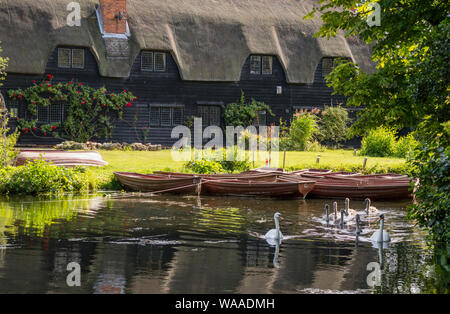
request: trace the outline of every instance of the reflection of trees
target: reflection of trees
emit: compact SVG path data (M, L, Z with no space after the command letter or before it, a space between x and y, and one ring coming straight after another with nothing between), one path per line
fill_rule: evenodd
M0 241L1 245L6 245L6 233L13 237L19 235L31 235L37 237L42 237L47 227L52 225L61 221L70 221L81 211L88 211L92 206L92 200L63 198L58 200L14 202L0 202Z
M441 255L443 251L435 251L434 254L430 254L430 248L423 248L406 243L398 243L390 249L383 250L384 267L382 269L382 278L380 287L376 287L375 291L382 293L448 293L448 286L450 273L440 264L432 260Z

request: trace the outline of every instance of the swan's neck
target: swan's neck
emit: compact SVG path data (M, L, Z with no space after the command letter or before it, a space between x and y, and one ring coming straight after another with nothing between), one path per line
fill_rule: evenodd
M384 224L384 220L383 218L380 222L379 237L379 242L383 242L383 230Z
M349 202L347 199L345 202L345 210L347 211L349 208Z
M276 234L277 238L280 238L280 232L279 223L279 219L277 218L275 218L275 222Z
M356 232L359 233L360 231L359 219L357 219L356 222Z
M366 213L369 213L369 209L370 205L368 201L366 203Z
M326 221L329 221L329 210L327 206L326 209Z
M337 219L337 206L335 206L334 209L334 217L336 221Z

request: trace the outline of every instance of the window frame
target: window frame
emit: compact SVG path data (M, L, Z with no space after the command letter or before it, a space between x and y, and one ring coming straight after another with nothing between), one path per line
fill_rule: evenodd
M221 126L222 119L221 114L221 106L213 105L209 105L205 104L207 105L198 105L197 112L198 112L198 116L202 118L202 125L203 127L212 126ZM211 109L218 110L215 112ZM213 118L213 113L214 115L218 115ZM205 120L204 115L205 113L206 118Z
M167 52L160 51L156 51L144 50L142 51L141 52L141 65L140 67L142 72L153 72L162 73L167 71ZM151 56L152 64L151 69L143 67L143 60L144 54L152 55ZM162 56L162 61L163 67L161 68L157 68L157 64L156 59L157 61L157 56Z
M177 126L182 124L184 120L184 106L182 105L167 105L149 104L149 116L148 125L151 127L164 128ZM169 123L167 124L163 124L162 113L163 115L163 109L169 110L168 111L168 115L169 113L168 119ZM181 122L180 124L176 123L175 124L174 117L175 110L180 110L181 114L179 118ZM158 118L152 121L152 110L154 110L157 109L157 114ZM153 123L153 121L156 121L157 119L158 123Z
M148 72L153 72L154 70L154 55L153 51L142 51L141 56L141 71ZM151 59L151 69L147 68L143 66L144 55L151 55L150 57ZM149 56L147 56L148 59Z
M71 61L70 63L72 68L75 69L85 69L85 49L83 48L72 48L71 51ZM77 52L75 51L81 52L82 60L82 65L81 67L77 66L74 66L74 52Z
M58 57L57 64L58 68L68 69L72 68L71 67L72 49L70 48L64 48L60 47L59 49L58 47ZM60 60L61 52L64 51L68 52L68 57L67 66L63 66L60 64Z
M262 60L262 56L260 55L251 55L250 58L250 74L253 75L261 75ZM258 63L258 72L253 71L255 70L255 69L253 65L254 60L259 60Z
M273 73L273 57L268 55L261 57L261 75L272 75ZM266 74L264 71L264 60L269 60L270 68L270 73L267 72Z

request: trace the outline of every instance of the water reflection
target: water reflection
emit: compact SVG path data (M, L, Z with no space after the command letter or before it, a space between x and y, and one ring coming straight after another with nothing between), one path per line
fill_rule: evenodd
M377 207L390 219L385 223L393 240L387 247L373 247L369 238L378 226L362 216L361 234L355 235L355 224L349 222L342 228L335 224L322 223L324 200L282 200L226 197L222 198L203 197L155 196L128 194L124 196L71 198L57 200L41 199L0 200L0 292L73 293L317 293L325 292L392 293L445 292L448 285L448 248L436 254L425 245L423 233L405 219L405 203L398 202L390 203L378 202ZM282 243L267 243L262 235L273 226L273 213L282 211L284 219L280 223L281 232L286 235ZM81 287L66 286L67 266L71 261L81 264ZM381 271L380 284L372 287L367 285L367 265L372 262L379 262ZM354 202L353 206L363 208L364 203Z

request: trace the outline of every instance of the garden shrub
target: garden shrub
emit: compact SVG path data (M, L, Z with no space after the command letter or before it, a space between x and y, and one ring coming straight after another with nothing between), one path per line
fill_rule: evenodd
M55 194L66 192L80 192L88 190L88 182L87 177L82 168L76 168L70 169L62 167L57 167L44 160L36 160L23 166L15 167L9 167L3 170L0 176L0 194L42 194L46 193Z
M412 157L412 154L419 143L417 141L411 133L406 136L399 138L395 146L394 155L396 157L402 158L406 158L409 151L410 157Z
M253 99L249 102L245 103L245 97L243 92L241 92L241 97L239 101L235 103L230 103L223 107L223 113L224 121L227 126L241 126L245 128L251 125L253 125L258 118L258 112L263 111L272 116L274 115L269 106L262 102L259 102ZM259 121L257 123L259 126Z
M198 160L190 161L185 164L185 168L190 170L195 173L202 174L212 174L223 173L224 171L223 167L222 166L219 162L213 160L209 160L202 158L204 159Z
M326 107L321 113L321 118L319 124L319 130L317 134L317 139L322 143L328 145L332 145L336 146L347 138L348 130L348 125L350 121L347 110L339 106L337 107Z
M318 132L317 119L315 115L309 113L297 112L294 117L289 129L289 139L293 149L302 151L306 150L308 142L312 140L314 135Z
M6 157L6 164L7 164L16 157L18 151L14 149L14 148L17 142L19 135L19 133L16 129L14 133L9 134L8 135L9 129L10 128L4 128L0 127L0 168L4 167L4 157ZM3 118L0 114L0 121L3 121ZM6 146L5 143L5 134L8 134L6 137ZM10 119L6 119L6 125L8 125L8 120Z
M395 151L396 139L395 131L385 127L381 126L377 128L370 130L368 134L362 139L362 144L360 154L365 156L380 157L386 157L393 156Z

